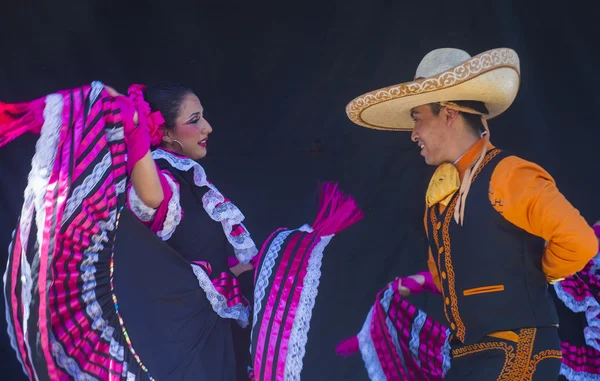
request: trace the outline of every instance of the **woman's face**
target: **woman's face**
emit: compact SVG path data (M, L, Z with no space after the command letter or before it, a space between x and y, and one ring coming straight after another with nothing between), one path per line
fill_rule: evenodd
M207 153L207 147L208 135L212 132L212 128L208 122L203 116L203 108L197 96L191 93L184 96L181 104L179 113L175 123L174 131L167 131L166 134L172 141L169 145L170 149L194 160L202 159ZM174 141L177 140L181 145Z

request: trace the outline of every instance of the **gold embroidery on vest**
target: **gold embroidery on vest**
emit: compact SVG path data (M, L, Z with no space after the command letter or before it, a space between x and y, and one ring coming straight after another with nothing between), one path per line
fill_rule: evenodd
M436 267L437 265L438 274L446 274L446 272L441 269L441 254L444 252L443 247L444 246L440 247L438 232L441 227L437 219L437 216L435 212L435 206L430 208L430 219L432 223L434 241L437 249L437 260ZM447 277L442 276L443 279L441 282L441 292L444 299L447 299L445 294L444 283L443 281ZM447 321L451 322L450 316L449 316L447 308L445 306L443 308ZM431 253L434 255L436 253Z
M527 371L523 377L523 381L531 381L536 370L538 363L542 361L542 360L554 358L555 359L562 359L562 350L545 350L535 355L531 360L528 367Z
M463 343L466 335L466 329L459 314L458 301L455 285L455 276L451 256L451 245L449 233L449 228L457 201L459 197L454 197L447 209L442 229L443 242L445 255L445 263L449 295L451 303L450 307L452 316L451 324L451 328L456 330L456 336ZM494 149L487 154L485 158L472 177L473 183L483 168L495 157L501 152L499 149ZM434 223L434 229L437 219L434 212L432 215L435 219ZM438 255L438 261L441 260L441 255ZM436 245L440 245L436 240Z
M524 328L519 331L518 340L509 344L504 341L495 341L478 343L453 350L452 351L452 358L458 358L487 350L503 350L505 353L505 361L503 367L496 380L499 381L531 381L538 365L542 360L554 358L555 359L562 359L562 354L561 350L545 350L538 353L532 357L534 344L537 333L537 329L533 328Z

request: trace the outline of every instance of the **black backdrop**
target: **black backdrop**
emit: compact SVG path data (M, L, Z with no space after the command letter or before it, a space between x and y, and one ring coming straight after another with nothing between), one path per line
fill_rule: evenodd
M27 101L63 88L74 87L98 79L124 92L129 84L165 79L186 83L198 92L213 128L209 157L203 161L211 180L243 210L256 241L261 242L269 232L280 226L296 227L312 220L316 209L316 181L335 180L356 197L367 217L335 239L326 251L319 295L313 316L303 375L304 380L366 380L366 375L359 357L344 360L334 356L336 342L357 333L377 291L396 276L425 269L426 257L422 219L424 192L432 169L425 166L408 134L368 130L354 125L345 117L345 103L363 92L411 79L420 59L430 50L440 47L459 47L474 55L488 49L505 46L515 49L521 57L522 87L513 107L490 124L494 144L541 164L552 173L562 191L591 223L600 217L600 206L595 197L599 181L595 155L600 136L597 114L600 105L597 42L599 37L593 10L561 1L429 1L332 0L292 2L146 1L64 1L42 2L26 0L0 6L0 100L7 102ZM24 136L0 151L0 248L7 248L21 202L36 137ZM22 376L5 332L0 333L0 380L20 380ZM440 318L437 297L419 296L414 302ZM320 142L321 153L311 152L315 142ZM0 261L5 263L6 249L0 250Z

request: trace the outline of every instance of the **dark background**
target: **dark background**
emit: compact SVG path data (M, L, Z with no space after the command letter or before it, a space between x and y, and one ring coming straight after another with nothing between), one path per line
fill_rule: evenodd
M423 221L424 194L432 169L425 165L408 133L373 131L354 125L346 117L344 107L352 98L370 90L410 80L422 56L440 46L461 48L473 55L497 47L515 48L521 59L521 90L513 106L490 124L494 144L542 165L554 176L560 189L591 224L600 218L597 163L599 91L597 19L592 9L562 1L417 1L343 0L258 2L188 1L108 1L36 2L27 0L0 4L0 101L13 102L30 100L55 91L100 80L124 92L129 84L170 79L195 88L214 130L210 142L210 153L203 163L211 180L245 212L248 227L259 245L277 226L297 227L313 220L316 209L316 185L318 180L337 180L345 190L355 196L367 217L334 239L325 254L320 290L313 316L303 374L303 380L367 380L360 356L342 360L333 354L337 342L358 332L377 291L395 277L426 269ZM0 248L7 248L21 203L36 137L26 135L0 150ZM2 325L0 336L0 380L19 380L23 377ZM420 296L414 301L435 316L439 316L437 297ZM320 141L321 153L310 152L315 143ZM6 262L6 249L1 249L0 261Z

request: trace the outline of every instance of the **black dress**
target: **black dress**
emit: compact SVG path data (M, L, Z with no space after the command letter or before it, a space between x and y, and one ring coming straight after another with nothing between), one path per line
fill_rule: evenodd
M171 175L171 187L176 184L182 218L164 242L129 210L122 210L115 249L115 294L118 299L119 310L133 347L141 362L148 370L152 377L158 380L228 380L243 379L249 360L249 328L231 327L239 324L233 319L221 317L213 308L190 263L202 263L202 269L210 268L211 279L221 276L234 278L229 270L227 259L234 256L234 249L228 241L221 224L210 217L203 207L203 198L210 188L197 186L194 182L194 171L174 168L167 160L157 159L157 165L163 174ZM251 294L253 272L247 271L241 275L245 295ZM238 361L236 371L236 357L232 329L236 331ZM133 211L138 211L130 198L130 206Z

